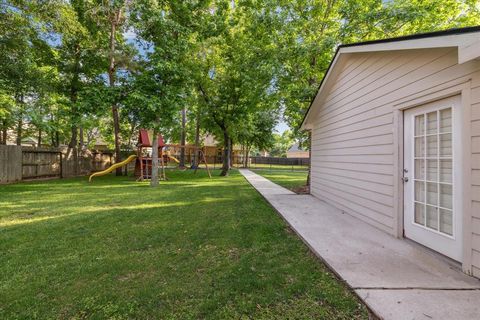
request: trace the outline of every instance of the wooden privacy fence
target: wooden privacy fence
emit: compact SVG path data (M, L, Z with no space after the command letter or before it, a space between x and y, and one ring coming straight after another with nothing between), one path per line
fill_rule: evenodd
M21 147L16 146L4 145L0 145L0 183L10 183L22 180L22 152Z
M0 145L0 184L18 182L16 181L45 178L64 178L85 175L108 168L114 161L113 153L110 151L101 151L80 150L69 148L40 148ZM306 158L249 157L246 163L249 168L256 169L278 169L301 170L308 170L310 160ZM222 156L207 156L207 161L213 170L222 167ZM231 159L232 166L237 167L243 167L245 164L244 158L236 156ZM189 164L194 160L187 155L185 163ZM134 163L132 161L129 170L133 170ZM126 153L122 158L126 158ZM179 154L175 156L179 159Z
M23 149L22 152L22 179L29 179L49 177L62 177L62 153L60 150L34 149Z
M5 145L0 145L0 183L10 183L22 180L45 178L63 178L89 174L92 172L104 170L112 164L113 160L113 154L109 151L101 152L68 148L36 148Z

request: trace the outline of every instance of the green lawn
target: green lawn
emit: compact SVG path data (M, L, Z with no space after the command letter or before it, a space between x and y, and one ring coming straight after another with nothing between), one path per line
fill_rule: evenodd
M252 170L256 173L268 179L277 184L289 189L294 189L300 187L306 186L308 171L289 171L271 170L267 170L261 169L263 170Z
M155 189L126 177L99 177L91 185L84 178L25 183L0 187L0 319L270 319L368 319L367 311L357 298L320 263L255 190L235 170L230 177L207 179L205 171L197 173L176 171L168 173L170 179Z

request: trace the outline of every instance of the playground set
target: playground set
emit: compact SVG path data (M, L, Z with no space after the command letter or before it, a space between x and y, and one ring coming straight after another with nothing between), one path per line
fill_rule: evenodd
M118 168L125 166L135 160L135 169L134 174L138 181L141 181L151 179L153 164L151 155L153 136L152 132L144 129L140 129L137 147L137 155L131 155L125 160L115 164L102 171L94 173L89 177L89 182L91 182L92 178L109 174ZM170 161L180 164L179 160L170 154L169 148L184 149L188 146L179 144L167 144L165 143L162 135L158 135L157 142L159 167L161 169L160 176L160 180L167 180L165 169ZM200 164L203 163L210 178L212 177L206 160L205 153L202 147L194 147L199 158L196 164L192 164L191 168L196 173Z

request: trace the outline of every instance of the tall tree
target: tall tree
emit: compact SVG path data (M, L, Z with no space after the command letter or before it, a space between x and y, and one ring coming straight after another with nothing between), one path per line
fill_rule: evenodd
M124 3L115 3L111 6L107 6L107 13L110 25L109 48L109 59L108 74L109 84L111 88L115 87L116 65L115 57L116 45L116 39L118 30L122 25L125 19L124 14ZM119 136L120 130L118 106L115 102L111 107L114 126L114 131L115 151L116 161L119 162L121 161L121 156ZM116 168L116 174L117 176L122 174L121 168Z
M174 119L184 105L190 78L189 67L192 30L190 22L197 11L204 9L202 2L193 1L164 1L160 3L153 1L146 1L138 4L134 9L132 18L137 31L151 46L151 50L147 55L147 59L143 64L141 71L135 74L135 89L130 96L137 101L136 108L134 103L129 104L136 109L142 126L153 129L154 137L161 132L165 133L173 129ZM151 186L158 185L157 175L158 171L158 155L155 151L152 155L153 170L156 175L152 175Z
M95 0L95 4L93 12L100 26L108 31L108 44L106 45L107 59L108 64L107 69L108 84L110 88L110 94L118 97L119 73L119 69L124 68L130 64L132 57L131 46L126 45L123 33L127 31L129 27L128 20L132 3L128 0L115 0L111 1L101 0ZM119 116L119 101L116 99L110 99L111 103L111 111L113 122L115 157L117 162L121 161L120 121ZM116 175L122 175L122 168L116 168Z
M203 46L196 61L204 67L198 81L199 92L204 101L207 116L210 121L210 132L219 133L223 143L223 160L221 176L228 175L231 163L231 150L236 129L247 119L248 115L256 111L256 106L267 96L274 93L273 75L275 67L271 43L273 39L270 35L271 20L269 8L262 3L254 3L238 1L225 2L217 2L211 11L210 23L215 24L218 33L212 34L207 30Z
M180 144L185 146L186 142L186 117L187 111L185 106L183 106L181 110L181 131ZM179 167L181 168L185 168L185 148L181 148L180 152Z
M15 118L16 126L16 144L21 145L25 121L29 119L28 109L34 102L37 97L37 89L41 87L45 89L45 83L41 80L50 78L49 74L56 71L51 66L53 62L54 53L48 42L48 35L51 30L51 23L53 16L47 8L51 8L54 3L39 3L28 1L10 1L0 3L0 28L2 32L0 36L0 73L0 89L2 93L10 96L15 102L14 112L9 113ZM5 126L9 125L5 121Z
M79 134L82 129L82 120L84 115L89 112L83 111L79 102L80 94L87 84L87 79L95 77L102 72L102 62L99 50L101 45L99 39L102 35L102 29L98 27L93 15L92 16L93 5L89 1L83 0L72 0L65 10L63 10L63 21L56 23L58 36L61 36L61 41L57 47L59 54L59 59L58 63L62 80L62 84L61 88L69 100L70 110L69 114L70 118L70 135L69 148L77 148L79 144Z
M251 150L255 148L258 150L266 150L272 147L274 143L274 133L275 127L278 122L278 116L276 110L272 110L271 108L266 109L260 105L256 107L259 110L250 114L246 121L245 121L236 129L236 140L242 145L243 153L243 166L248 168L248 162Z

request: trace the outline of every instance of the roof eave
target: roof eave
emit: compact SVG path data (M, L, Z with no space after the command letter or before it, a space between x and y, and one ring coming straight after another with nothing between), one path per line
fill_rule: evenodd
M458 63L460 64L471 60L480 58L480 26L459 29L453 29L429 33L412 35L408 36L357 43L352 44L340 45L337 49L323 78L305 114L300 127L301 130L311 130L314 126L308 121L312 111L312 107L328 81L331 73L341 56L350 53L387 51L408 50L435 48L454 47L458 48Z

